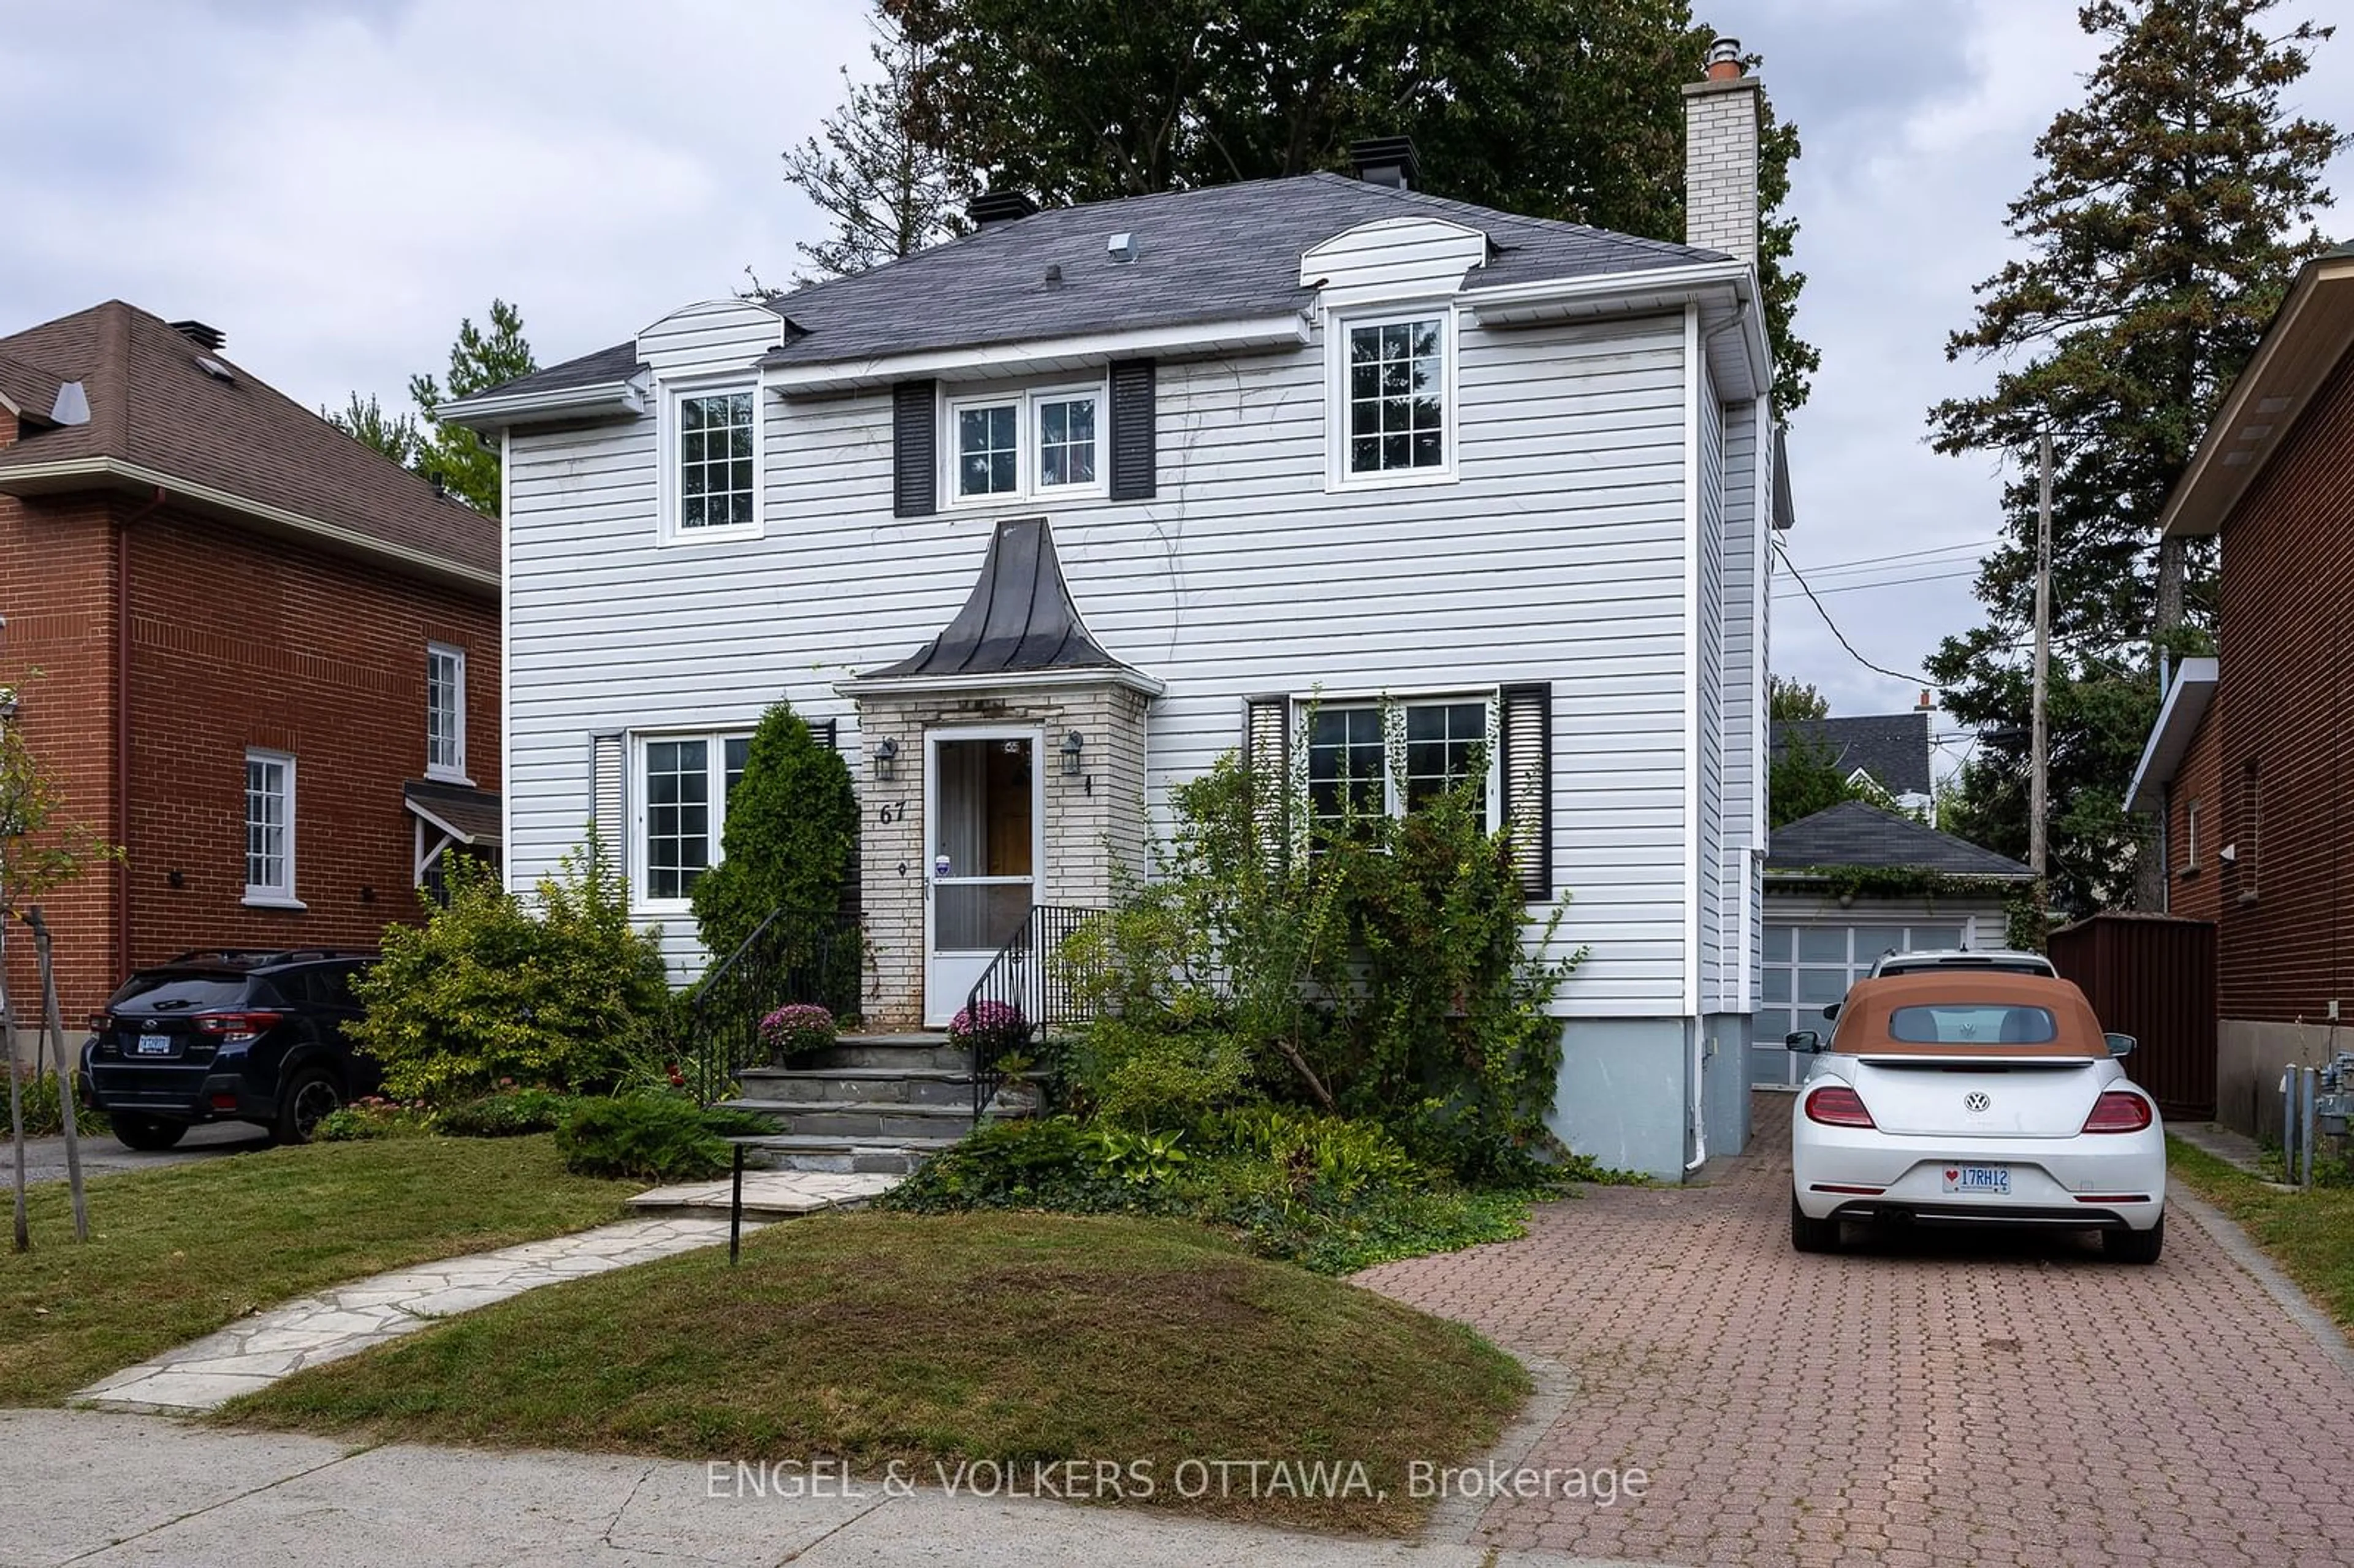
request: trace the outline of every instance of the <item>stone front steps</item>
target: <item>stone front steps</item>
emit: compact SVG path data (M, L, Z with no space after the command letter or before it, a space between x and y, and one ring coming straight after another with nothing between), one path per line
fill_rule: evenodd
M847 1035L817 1057L783 1066L749 1068L738 1075L739 1096L729 1106L764 1118L777 1128L777 1135L748 1146L748 1165L811 1172L903 1175L972 1130L970 1055L938 1033Z

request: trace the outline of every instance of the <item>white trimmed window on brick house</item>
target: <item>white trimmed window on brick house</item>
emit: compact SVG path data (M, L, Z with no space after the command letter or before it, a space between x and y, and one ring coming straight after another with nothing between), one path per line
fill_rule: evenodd
M295 897L296 760L290 753L249 748L245 756L246 905L269 907L303 907Z
M462 649L437 642L429 643L427 652L427 776L433 779L471 784L466 773L465 745L465 654Z

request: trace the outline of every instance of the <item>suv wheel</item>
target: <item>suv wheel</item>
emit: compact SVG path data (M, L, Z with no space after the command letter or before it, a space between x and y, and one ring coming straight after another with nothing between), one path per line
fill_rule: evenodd
M334 1078L322 1068L309 1067L299 1070L289 1082L281 1097L279 1115L272 1129L274 1139L281 1144L302 1144L310 1141L321 1121L343 1106L343 1096Z
M128 1149L142 1151L158 1151L171 1149L180 1142L188 1128L188 1124L130 1112L114 1112L109 1118L116 1139Z

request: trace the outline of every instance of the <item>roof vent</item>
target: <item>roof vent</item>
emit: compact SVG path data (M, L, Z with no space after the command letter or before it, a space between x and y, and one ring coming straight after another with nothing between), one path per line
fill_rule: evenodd
M1059 264L1049 264L1045 269L1044 279L1045 286L1049 288L1060 287L1063 282L1063 274Z
M1134 262L1139 253L1139 248L1133 232L1122 232L1110 236L1108 244L1108 256L1111 262L1123 264Z
M205 374L218 381L233 384L236 378L232 370L224 363L208 355L198 355L195 362Z
M80 381L66 381L59 386L49 418L54 424L62 427L84 425L90 421L90 411L84 386Z
M1035 203L1025 194L1017 190L991 189L972 199L967 206L967 215L976 226L984 228L1031 216L1038 210Z
M192 320L184 320L169 323L172 329L187 338L207 353L217 353L225 345L225 335L220 330L202 322Z
M1356 177L1366 183L1404 190L1413 189L1419 176L1419 160L1410 137L1402 135L1356 141L1350 144L1349 154Z

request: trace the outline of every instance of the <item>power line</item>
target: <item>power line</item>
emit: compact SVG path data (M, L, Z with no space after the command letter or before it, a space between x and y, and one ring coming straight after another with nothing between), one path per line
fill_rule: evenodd
M1877 556L1854 558L1847 561L1820 564L1811 568L1819 577L1853 568L1905 561L1966 551L1978 551L2000 542L1999 538L1989 538Z
M1882 588L1939 581L1966 579L1978 576L1978 568L1972 567L1956 570L1900 577L1872 581L1833 585L1819 590L1824 594L1829 594ZM1783 598L1795 597L1785 593L1777 593L1773 597Z
M1936 684L1922 676L1890 670L1866 660L1847 639L1789 557L1786 550L1777 539L1774 543L1775 549L1841 647L1860 664L1874 673L1921 686L1932 686Z

